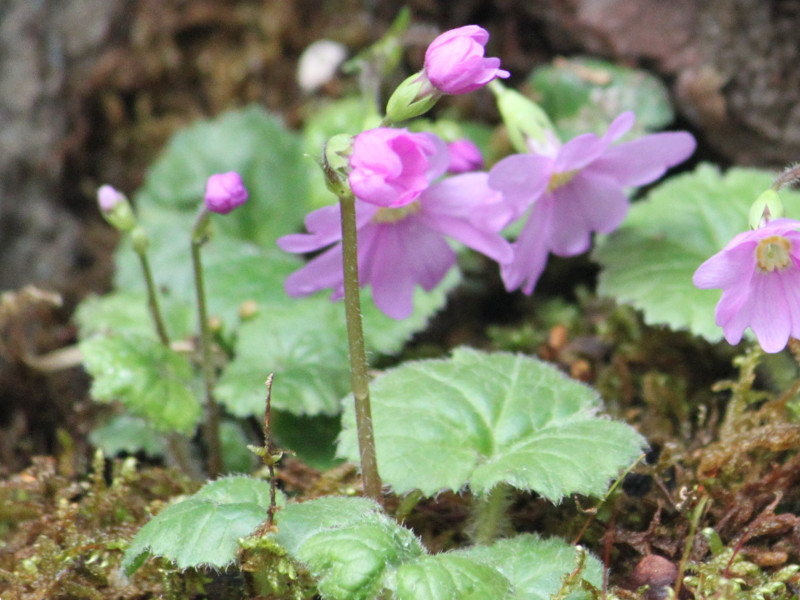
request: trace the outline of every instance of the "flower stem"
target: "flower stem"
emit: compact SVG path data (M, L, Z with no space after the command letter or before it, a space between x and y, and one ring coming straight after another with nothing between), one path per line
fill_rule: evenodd
M494 487L485 495L476 500L474 539L475 545L490 545L501 534L508 522L507 511L511 504L512 500L511 487L507 484L500 483Z
M218 476L222 469L221 445L219 431L219 423L220 419L219 408L213 397L214 370L211 354L211 333L209 327L205 293L203 269L200 254L201 247L208 240L209 215L206 209L202 208L195 222L192 232L191 251L195 283L200 335L201 357L205 396L205 420L203 426L203 435L206 443L208 455L207 464L208 473L211 478Z
M382 484L378 471L371 413L367 366L361 316L358 264L355 200L352 194L345 193L340 195L344 278L344 297L351 369L351 386L355 403L355 412L363 483L365 494L380 503L382 499Z
M162 317L158 300L156 293L156 288L146 251L137 251L144 277L146 285L148 297L148 306L154 322L158 337L163 345L169 347L170 343Z

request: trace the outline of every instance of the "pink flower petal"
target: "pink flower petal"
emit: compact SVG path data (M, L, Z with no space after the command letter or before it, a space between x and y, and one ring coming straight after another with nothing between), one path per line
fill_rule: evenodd
M551 193L554 198L553 220L550 249L554 253L560 256L572 256L587 251L591 244L591 236L593 232L608 233L617 228L623 221L627 213L629 204L628 199L619 186L607 178L586 176L582 173L563 186L556 189Z
M701 289L721 288L725 289L734 286L745 277L749 280L756 267L755 250L757 242L753 241L743 243L714 255L701 264L695 272L692 280L694 285Z
M342 265L342 252L341 245L337 245L311 260L303 267L289 276L285 283L285 290L290 297L302 297L330 287L337 287L342 285L343 278Z
M419 283L425 289L431 289L440 282L446 273L455 263L455 254L446 242L439 236L417 226L404 222L402 226L388 225L380 225L380 244L376 244L372 254L372 268L370 272L370 281L376 306L390 317L398 320L409 317L413 312L413 294L415 285Z
M756 336L760 346L768 353L774 353L783 349L787 344L791 330L791 319L781 280L777 273L764 273L756 271L752 281L752 292L747 307L750 311L750 326Z
M598 138L595 134L584 134L574 138L562 146L558 153L554 167L555 172L567 172L582 169L605 154L611 144L622 136L632 127L635 117L632 112L626 112L615 118L602 138Z
M501 274L507 291L512 291L521 287L524 294L530 295L546 265L549 249L548 243L551 235L553 208L553 200L551 196L545 195L533 205L526 223L513 247L514 251L514 257L512 261L501 265Z
M546 189L553 171L553 160L547 157L530 154L516 154L505 158L497 163L490 171L488 182L489 187L502 193L506 201L510 202L520 216Z
M592 173L600 173L613 178L622 186L640 186L654 181L663 175L667 169L687 159L694 151L696 143L692 135L685 132L670 132L649 135L633 141L620 144L609 149L589 167Z

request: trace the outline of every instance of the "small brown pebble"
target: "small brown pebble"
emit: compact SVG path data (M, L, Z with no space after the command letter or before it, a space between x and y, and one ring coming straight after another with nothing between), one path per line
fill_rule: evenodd
M582 381L590 381L592 374L592 368L589 362L583 359L578 359L570 364L570 374L572 378Z
M644 595L647 600L663 600L668 597L670 588L677 578L678 570L677 566L667 559L658 555L645 555L637 564L631 577L632 582L637 589L645 586L649 586Z
M564 348L568 340L568 332L565 326L559 324L552 327L549 333L548 344L552 349L558 352Z

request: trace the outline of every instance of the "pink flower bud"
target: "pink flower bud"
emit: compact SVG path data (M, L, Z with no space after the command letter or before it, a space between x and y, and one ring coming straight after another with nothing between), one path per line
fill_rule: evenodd
M376 128L358 134L353 141L353 151L349 161L351 169L348 179L354 195L360 200L383 207L396 208L412 203L428 186L430 182L445 172L449 161L445 143L435 136L427 133L411 133L404 129Z
M97 194L98 203L100 208L104 213L108 213L118 204L125 201L125 196L113 187L109 185L103 185L98 189Z
M448 31L438 36L427 49L425 57L425 73L434 87L446 94L463 94L482 87L497 77L506 78L510 75L507 71L500 69L500 58L484 58L484 47L489 37L487 30L475 25L470 25Z
M247 201L248 197L248 193L239 174L233 171L222 174L215 174L209 177L207 182L204 200L206 207L209 211L221 214L227 214Z
M483 166L483 158L479 149L472 141L465 138L454 141L448 144L448 148L450 155L450 161L448 171L452 174L456 174L480 170Z

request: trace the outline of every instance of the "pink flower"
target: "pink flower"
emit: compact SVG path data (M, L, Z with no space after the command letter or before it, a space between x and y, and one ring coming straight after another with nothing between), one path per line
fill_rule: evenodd
M469 25L445 32L433 40L426 52L424 70L431 84L441 92L447 94L464 94L484 86L497 77L506 78L510 75L507 71L500 69L500 58L484 58L484 47L489 38L489 33L484 29L475 25Z
M105 184L99 188L98 187L97 196L99 206L102 212L107 213L120 203L126 201L125 196L120 192L110 185Z
M782 350L790 337L800 338L800 230L800 221L782 218L776 219L757 229L738 234L719 252L700 265L693 277L693 284L700 289L719 288L723 290L715 312L715 321L723 330L726 340L733 345L741 341L745 328L750 327L762 348L770 354Z
M681 162L691 155L696 145L693 137L685 132L673 132L648 135L636 140L611 146L631 128L635 118L633 112L626 112L615 119L603 137L592 134L581 135L561 146L555 139L543 144L532 141L533 153L512 155L499 162L490 172L489 185L504 194L505 199L516 207L517 217L531 208L527 221L514 245L514 260L501 266L502 276L507 290L521 289L526 294L531 294L545 266L549 251L560 256L573 256L584 252L590 248L592 232L609 233L619 226L627 214L629 199L623 188L643 185L659 178L668 168Z
M387 315L396 319L406 318L413 313L413 292L416 284L428 291L434 288L456 263L456 254L446 240L447 236L498 261L510 260L511 246L498 232L507 220L503 213L502 196L487 186L487 173L468 173L446 179L427 188L413 203L397 208L386 208L356 200L360 286L372 285L374 304ZM332 300L340 299L344 292L341 238L340 209L338 204L319 209L309 214L304 222L310 233L288 235L278 239L278 245L285 251L297 253L313 252L334 244L286 280L286 292L293 297L305 296L326 288L333 288Z
M404 129L377 128L363 132L354 137L352 154L349 161L351 169L348 179L353 193L359 200L382 207L397 208L413 202L429 185L432 180L438 178L446 171L449 160L446 145L436 136L426 133L411 133Z
M206 208L211 212L222 214L227 214L246 202L248 198L248 193L239 174L233 171L222 174L214 174L208 178L204 199Z
M454 174L476 171L482 169L484 162L479 148L473 142L468 139L464 138L452 142L447 145L450 157L448 172Z

